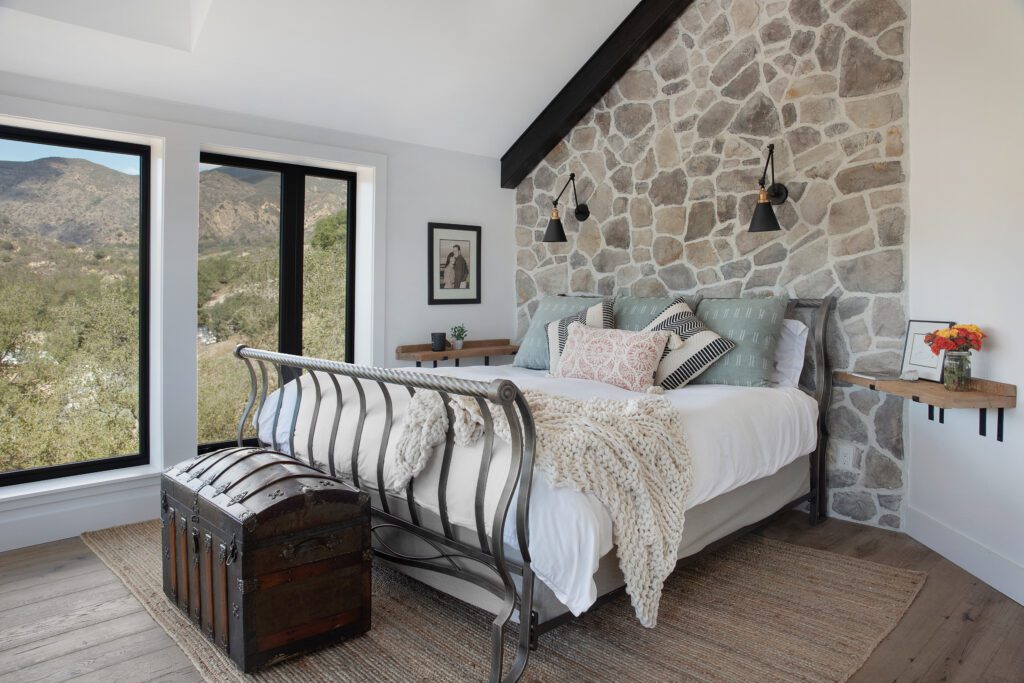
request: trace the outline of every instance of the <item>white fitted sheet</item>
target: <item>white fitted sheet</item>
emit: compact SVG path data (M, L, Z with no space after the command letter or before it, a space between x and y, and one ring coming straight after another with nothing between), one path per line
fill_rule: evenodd
M816 447L817 402L797 388L754 388L699 384L667 392L663 396L681 411L694 471L688 509L757 479L768 476ZM530 549L533 571L574 614L582 614L598 597L594 576L602 557L613 549L613 527L606 508L592 495L550 486L542 474L535 476L530 508ZM416 370L482 381L509 379L522 389L533 389L574 398L632 399L645 395L595 381L550 377L546 372L510 366L475 366ZM455 447L447 486L447 507L451 523L475 530L474 502L480 445L471 447ZM377 459L383 425L383 397L376 385L364 382L368 412L358 455L360 483L375 487ZM334 457L339 476L350 477L350 459L358 405L352 381L342 378L343 408ZM508 468L509 446L496 439L484 508L487 520L492 519ZM329 445L330 423L337 408L329 379L320 379L325 390L313 443L314 460L325 463ZM437 513L440 458L437 454L413 483L417 505ZM307 459L308 427L312 414L312 385L305 374L299 420L294 436L296 456ZM385 481L410 395L403 387L393 387L390 392L394 406L394 424L385 465ZM295 390L287 389L278 428L278 440L287 452ZM269 398L259 421L261 439L270 443L277 392ZM516 545L514 504L505 529L505 543Z

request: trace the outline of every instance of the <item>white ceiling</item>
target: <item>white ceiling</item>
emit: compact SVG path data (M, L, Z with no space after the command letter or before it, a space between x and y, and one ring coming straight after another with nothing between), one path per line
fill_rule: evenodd
M501 155L631 10L636 0L191 0L0 0L0 68L4 71L150 97L496 157Z

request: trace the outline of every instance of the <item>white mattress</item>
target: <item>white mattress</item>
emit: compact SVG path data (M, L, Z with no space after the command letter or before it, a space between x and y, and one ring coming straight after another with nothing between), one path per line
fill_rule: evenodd
M681 412L693 466L693 487L686 505L688 509L776 471L816 447L817 403L797 388L752 388L697 384L663 394ZM613 548L612 524L606 508L593 496L566 489L553 489L540 474L535 477L530 509L530 550L534 572L575 615L584 612L598 596L593 576L602 557ZM631 399L643 395L599 382L551 377L546 372L508 366L477 366L418 370L476 380L509 379L523 389L533 389L575 398ZM455 447L447 490L448 514L452 523L475 530L474 496L480 453L477 447ZM358 456L361 484L376 486L376 466L383 423L383 398L375 384L365 383L368 413ZM356 401L354 388L347 379L343 384L343 412L334 455L339 474L347 477L357 411L349 409ZM485 504L487 520L493 516L508 467L509 447L497 439ZM439 456L413 481L417 505L438 513ZM337 405L330 390L325 392L312 451L316 461L325 462L329 444L330 423ZM306 374L295 442L297 456L307 458L308 423L312 414L312 387ZM395 420L388 452L390 456L401 429L409 392L399 388L391 391ZM287 389L278 431L278 441L287 445L295 392ZM259 423L261 440L271 441L276 393L269 398ZM505 542L515 546L514 504L505 528ZM324 378L320 385L330 387L330 381ZM385 458L386 473L391 459Z

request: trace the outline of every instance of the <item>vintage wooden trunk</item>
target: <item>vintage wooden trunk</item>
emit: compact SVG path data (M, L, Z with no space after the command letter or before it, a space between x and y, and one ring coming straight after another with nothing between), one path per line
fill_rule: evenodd
M164 592L246 673L367 630L371 620L371 578L370 509L368 496L317 470L286 455L263 448L228 448L198 457L168 470L162 477L163 561Z

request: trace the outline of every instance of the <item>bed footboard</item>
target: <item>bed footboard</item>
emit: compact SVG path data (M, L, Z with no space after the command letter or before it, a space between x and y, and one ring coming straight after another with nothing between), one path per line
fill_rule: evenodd
M241 345L233 353L247 365L251 390L236 435L241 446L251 419L264 417L272 376L278 387L308 372L311 388L296 380L294 407L285 411L281 392L274 408L271 443L259 443L279 450L278 427L282 420L290 421L288 452L296 455L295 435L303 405L312 407L306 452L311 465L318 466L312 455L316 428L331 430L325 468L337 477L335 444L343 409L358 411L354 442L350 444L352 484L369 494L374 502L372 526L376 556L394 564L437 572L464 580L490 592L501 601L490 630L490 681L514 681L520 679L535 641L533 602L534 581L529 550L528 519L536 439L533 418L520 390L509 380L481 382L429 374L362 366L254 349ZM401 436L393 433L394 421L391 390L414 392L421 390L437 391L445 402L449 417L438 491L441 529L430 528L420 522L412 481L405 492L406 515L391 507L384 482L385 460L388 442ZM474 502L476 536L475 544L456 534L448 518L446 491L455 433L449 401L453 395L474 398L481 406L486 422ZM510 465L492 518L485 518L484 499L491 473L494 433L485 400L502 409L511 427ZM385 414L376 465L376 481L359 480L358 453L368 410L364 383L374 383L383 396ZM515 656L505 674L503 657L506 629L516 609L521 617ZM387 534L409 534L431 551L416 555L394 550L386 542ZM507 516L514 500L519 562L506 557L504 540ZM333 392L336 408L330 420L320 419L321 405L327 392ZM357 395L344 402L341 378L348 378ZM521 577L519 590L513 576Z

